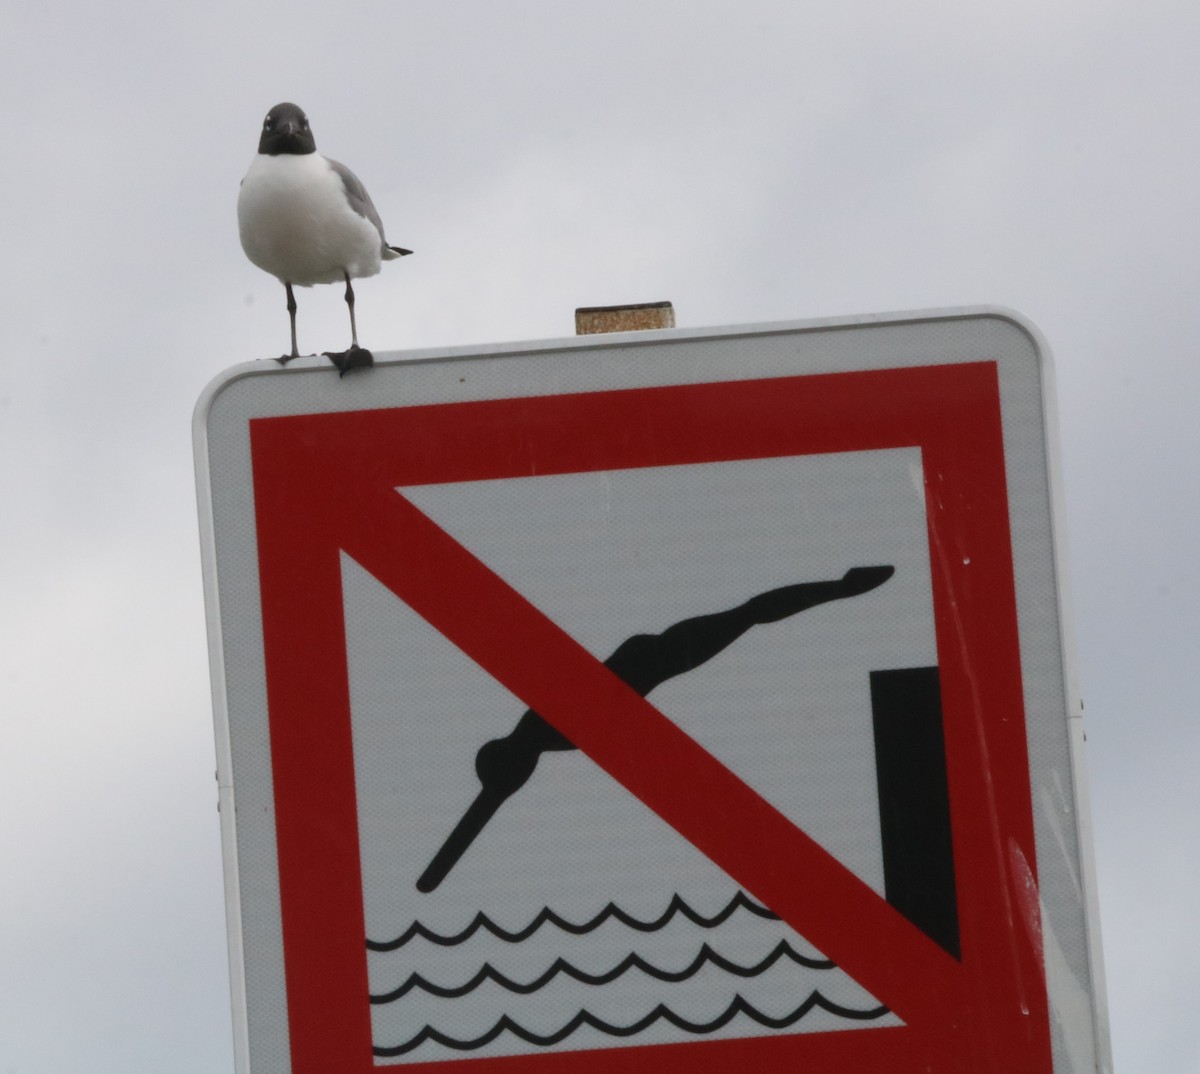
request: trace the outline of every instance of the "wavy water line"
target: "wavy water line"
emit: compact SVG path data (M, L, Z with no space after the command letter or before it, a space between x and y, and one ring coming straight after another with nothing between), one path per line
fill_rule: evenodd
M778 1030L789 1028L817 1006L843 1018L862 1021L876 1019L888 1013L888 1008L882 1006L862 1011L843 1007L824 997L818 990L814 990L804 1002L788 1015L776 1019L760 1011L738 994L724 1012L708 1024L687 1021L664 1004L657 1005L649 1014L628 1026L613 1026L582 1008L567 1024L555 1032L543 1036L526 1029L505 1014L482 1036L469 1040L457 1040L428 1025L408 1041L396 1046L374 1046L373 1052L376 1057L396 1057L412 1051L428 1040L458 1051L470 1051L485 1047L506 1031L533 1045L550 1046L561 1042L585 1025L611 1036L626 1038L642 1032L661 1020L669 1022L677 1028L695 1035L706 1035L725 1027L739 1014L743 1014L764 1028Z
M761 960L752 966L743 966L725 958L705 943L695 958L686 968L676 971L662 969L647 962L634 952L607 972L599 974L588 973L560 957L544 972L532 981L523 983L513 980L487 963L466 983L456 986L443 986L432 983L418 973L414 973L399 987L386 993L370 996L370 1003L377 1005L395 1002L416 988L440 998L460 998L474 991L488 980L513 993L528 995L538 991L559 975L565 975L583 984L595 986L609 984L634 968L662 982L677 983L691 979L706 965L710 964L738 977L751 978L759 976L785 957L797 965L813 969L827 970L835 967L831 960L812 958L795 951L785 939Z
M699 927L710 929L718 927L741 908L761 918L777 921L781 919L773 911L749 898L744 891L739 890L726 906L714 916L707 917L694 910L679 894L675 894L660 918L647 922L637 919L610 902L592 918L582 923L575 923L563 918L548 907L544 907L527 926L520 930L510 931L497 924L481 911L466 928L457 934L443 935L435 932L417 920L400 936L390 941L366 941L367 950L378 952L389 952L401 948L418 936L439 946L453 946L463 943L482 929L504 942L513 943L523 942L548 923L568 933L582 935L592 932L612 918L639 932L654 932L664 928L676 915L682 915Z

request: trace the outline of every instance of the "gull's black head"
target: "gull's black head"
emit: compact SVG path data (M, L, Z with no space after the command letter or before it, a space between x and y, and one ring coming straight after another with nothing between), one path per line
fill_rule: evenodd
M273 106L264 121L258 149L260 154L275 155L288 154L303 155L315 152L315 141L310 129L307 117L297 105L286 102Z

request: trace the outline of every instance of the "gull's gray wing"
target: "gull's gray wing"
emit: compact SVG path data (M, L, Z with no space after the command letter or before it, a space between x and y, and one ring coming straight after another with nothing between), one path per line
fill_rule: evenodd
M388 248L381 219L368 193L360 180L349 168L337 161L326 158L335 172L341 179L348 202L355 212L362 216L374 225L380 236L381 244L385 250Z

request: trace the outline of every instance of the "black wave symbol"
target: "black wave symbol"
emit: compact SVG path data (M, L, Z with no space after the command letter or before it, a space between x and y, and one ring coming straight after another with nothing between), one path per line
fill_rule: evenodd
M487 963L465 984L452 987L441 986L430 982L418 973L414 973L398 989L379 995L370 995L370 1003L380 1005L398 1000L416 988L442 998L459 998L472 992L489 979L511 992L526 995L536 992L560 974L566 975L583 984L599 986L610 983L635 968L661 981L675 983L685 981L696 975L704 966L710 964L738 977L749 978L760 976L785 956L797 965L815 969L833 969L833 961L811 958L795 951L784 939L756 965L742 966L723 957L705 942L696 957L685 969L674 971L661 969L647 962L635 953L630 954L612 969L602 974L591 974L560 958L535 980L525 983L514 981Z
M390 941L366 941L367 950L379 952L394 951L404 946L417 936L440 946L453 946L463 943L482 928L504 942L518 943L527 939L547 923L552 924L564 931L576 935L589 934L610 919L614 919L639 932L654 932L660 930L676 916L681 915L700 927L708 929L719 927L739 909L743 909L759 917L770 920L781 920L774 912L749 898L744 892L739 890L726 906L711 918L694 910L679 894L675 894L660 918L648 922L637 919L611 902L592 918L584 923L573 923L563 918L548 907L543 908L524 929L509 931L498 925L482 912L478 913L469 925L459 933L445 936L432 931L417 920L399 937Z
M789 1028L817 1006L843 1018L862 1021L876 1019L889 1012L884 1006L863 1010L846 1008L824 997L818 990L814 990L802 1004L789 1014L776 1019L760 1011L738 994L724 1012L708 1023L696 1023L686 1020L663 1004L659 1004L646 1016L628 1026L613 1026L583 1008L565 1025L556 1032L543 1036L529 1031L506 1015L502 1016L493 1027L481 1036L470 1040L461 1040L451 1037L428 1025L408 1041L396 1046L373 1046L373 1054L379 1057L395 1057L409 1052L430 1040L455 1050L468 1051L484 1047L506 1031L531 1044L542 1046L557 1044L585 1025L612 1036L630 1037L642 1032L662 1019L688 1033L703 1035L715 1032L731 1022L738 1015L742 1013L764 1028L776 1030Z

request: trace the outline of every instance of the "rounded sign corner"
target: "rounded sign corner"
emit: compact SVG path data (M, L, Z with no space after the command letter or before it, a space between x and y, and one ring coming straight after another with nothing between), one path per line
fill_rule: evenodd
M264 372L261 362L242 362L221 371L208 382L202 390L194 406L192 423L195 435L200 436L205 428L211 409L217 398L225 389L237 381L247 376Z
M978 315L983 318L995 321L1016 331L1028 341L1043 373L1052 372L1053 366L1053 353L1045 335L1034 321L1016 309L1001 305L985 305L978 308Z

